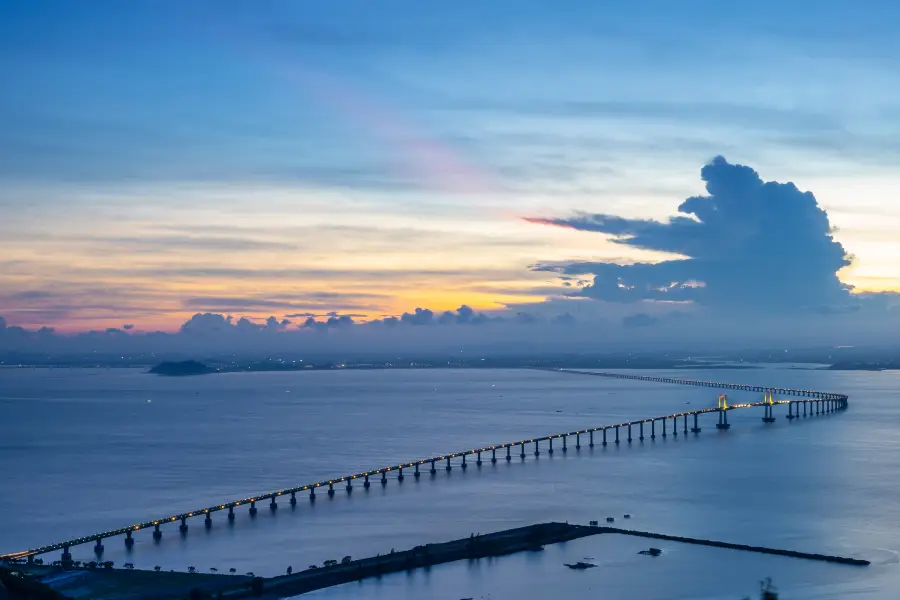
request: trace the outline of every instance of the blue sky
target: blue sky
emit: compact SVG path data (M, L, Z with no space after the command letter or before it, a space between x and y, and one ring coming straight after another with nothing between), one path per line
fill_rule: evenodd
M894 2L470 2L441 3L397 2L14 2L0 1L0 232L7 254L0 260L0 312L10 324L76 330L133 323L143 329L174 329L197 310L254 318L335 311L376 319L425 306L438 312L466 305L497 314L523 311L624 316L663 309L643 302L609 304L578 291L596 272L583 273L583 282L558 277L566 264L659 262L677 257L655 248L618 243L606 231L540 225L540 219L571 219L575 213L666 221L687 197L704 192L699 169L717 156L754 168L764 181L792 182L815 195L852 262L838 274L856 292L900 289L900 205L896 202L900 73L900 49L895 41L900 9ZM533 269L537 265L563 265L556 271Z

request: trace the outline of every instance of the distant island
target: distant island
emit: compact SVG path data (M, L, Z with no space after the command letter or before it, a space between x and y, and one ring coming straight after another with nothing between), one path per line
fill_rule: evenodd
M185 376L209 374L217 372L217 370L203 363L193 360L176 362L163 362L151 368L148 373L165 376Z

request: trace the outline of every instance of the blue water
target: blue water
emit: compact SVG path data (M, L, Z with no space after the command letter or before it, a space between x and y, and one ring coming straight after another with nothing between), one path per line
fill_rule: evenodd
M874 565L858 568L657 542L665 553L656 559L635 554L648 541L612 536L588 538L535 553L446 565L333 588L310 595L325 598L543 598L555 593L616 598L738 598L755 593L757 580L771 575L785 598L896 598L900 583L900 508L897 479L900 463L896 374L771 369L679 372L678 376L843 392L852 396L849 411L790 423L780 414L776 425L761 424L762 409L733 412L730 432L716 432L714 414L701 419L701 435L553 454L439 473L337 494L332 500L321 493L314 505L302 496L293 511L285 498L273 515L264 504L255 519L242 510L232 526L218 513L209 532L197 518L183 538L172 523L158 545L147 530L137 534L134 550L127 554L121 539L107 540L104 558L143 567L218 569L269 575L348 555L357 557L542 521L583 522L631 513L630 527L673 534L868 558ZM442 453L551 433L715 405L716 390L518 370L359 371L235 374L173 379L153 377L134 370L4 370L0 370L0 499L0 552L19 550L254 494ZM592 557L598 568L574 573L561 564ZM75 559L92 559L91 545L73 548ZM760 400L754 394L731 394L733 401Z

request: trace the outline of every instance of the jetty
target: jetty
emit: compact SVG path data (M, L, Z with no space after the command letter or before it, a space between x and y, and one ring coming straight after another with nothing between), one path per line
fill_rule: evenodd
M195 590L217 598L283 598L369 578L457 561L502 556L520 552L541 551L544 546L596 535L625 535L734 550L855 566L865 566L871 564L864 559L734 543L594 525L588 526L555 522L549 522L481 535L475 535L447 542L421 545L408 550L355 560L327 561L325 566L271 578L118 570L102 570L90 575L84 570L25 566L26 573L30 569L32 589L45 588L46 594L34 596L50 599L75 587L85 595L77 597L105 600L152 598L159 600L183 598L186 590ZM577 563L569 568L581 565L598 566L590 563Z

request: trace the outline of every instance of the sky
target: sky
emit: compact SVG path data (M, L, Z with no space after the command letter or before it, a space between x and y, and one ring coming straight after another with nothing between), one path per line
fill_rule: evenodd
M426 3L410 0L309 2L0 0L0 333L12 347L42 327L44 338L93 331L117 336L162 331L177 335L207 327L288 333L359 328L360 332L419 325L466 326L486 323L506 332L537 323L542 336L568 337L572 324L632 337L636 330L674 336L725 321L760 331L783 331L783 322L859 329L893 321L894 293L900 289L900 173L900 47L895 42L900 6L890 1L774 1L737 2L648 0L625 3L511 0Z

